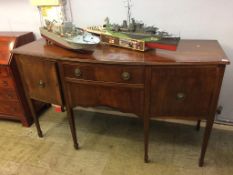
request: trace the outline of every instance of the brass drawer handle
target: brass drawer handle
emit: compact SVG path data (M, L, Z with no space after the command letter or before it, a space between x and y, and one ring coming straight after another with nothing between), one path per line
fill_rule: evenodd
M6 81L2 81L3 86L6 87L8 86L8 82Z
M75 76L77 77L81 77L82 73L80 69L78 68L76 68L74 72L75 72Z
M179 100L184 100L186 96L185 93L181 92L178 92L176 96L176 99Z
M122 79L124 80L128 80L132 77L131 76L129 72L123 72L121 75Z
M38 84L39 87L41 88L45 88L45 82L42 81L44 80L40 80Z

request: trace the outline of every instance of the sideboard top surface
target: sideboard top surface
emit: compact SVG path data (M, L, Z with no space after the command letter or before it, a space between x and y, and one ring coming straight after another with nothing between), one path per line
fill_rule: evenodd
M148 65L159 64L163 65L164 64L230 64L229 60L220 45L217 40L181 40L176 51L171 51L156 49L158 50L149 50L145 52L140 52L112 46L104 45L99 45L92 54L83 54L67 50L54 45L47 45L44 39L41 39L36 41L15 49L14 48L13 53L41 57L53 60L62 60L84 62L89 62L98 63L98 62L110 64L114 63L125 64L143 64Z

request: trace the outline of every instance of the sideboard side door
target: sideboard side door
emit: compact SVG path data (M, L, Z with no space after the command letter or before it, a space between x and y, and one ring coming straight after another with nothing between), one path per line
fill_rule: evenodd
M216 83L218 80L218 66L161 66L159 67L153 67L152 70L151 89L150 112L150 117L175 117L179 116L187 119L195 117L201 118L205 118L209 115L211 107L211 103L214 96L215 89Z

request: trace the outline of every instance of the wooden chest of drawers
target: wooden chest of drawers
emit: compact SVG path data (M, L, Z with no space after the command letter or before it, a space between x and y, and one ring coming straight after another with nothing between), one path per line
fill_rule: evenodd
M32 119L29 108L26 102L26 98L20 82L18 72L15 61L13 60L13 56L10 52L12 49L27 43L34 41L34 36L32 33L18 32L0 32L0 118L4 119L8 119L17 120L21 121L24 126L28 126L32 123Z

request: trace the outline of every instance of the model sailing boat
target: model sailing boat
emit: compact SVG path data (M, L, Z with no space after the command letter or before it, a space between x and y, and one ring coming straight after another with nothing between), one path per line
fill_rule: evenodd
M95 34L99 34L101 38L101 41L108 44L127 48L135 50L144 51L150 48L156 48L170 50L176 50L178 44L180 39L180 37L174 37L170 34L164 31L160 31L159 28L152 26L145 26L144 23L138 22L133 18L131 18L131 6L132 8L131 0L128 0L126 5L127 9L127 20L123 20L123 22L121 25L117 24L111 24L109 18L105 18L105 24L102 26L94 26L87 28L87 32L88 31Z
M44 20L44 25L40 29L41 36L45 38L47 42L47 44L54 44L62 47L67 49L82 52L93 52L95 48L99 43L100 42L100 38L82 29L78 28L72 23L72 19L68 20L67 14L68 12L67 7L70 7L67 0L61 0L63 1L58 1L56 5L54 6L50 5L46 7L44 3L40 8L40 11ZM71 8L69 8L70 14L71 12ZM71 17L72 18L72 14Z

